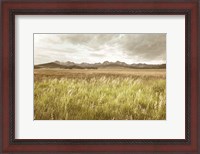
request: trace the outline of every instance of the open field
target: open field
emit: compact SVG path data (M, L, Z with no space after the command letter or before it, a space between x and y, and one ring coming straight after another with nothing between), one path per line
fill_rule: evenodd
M160 120L166 119L166 69L122 69L117 69L45 69L34 69L34 119L37 120L102 120Z

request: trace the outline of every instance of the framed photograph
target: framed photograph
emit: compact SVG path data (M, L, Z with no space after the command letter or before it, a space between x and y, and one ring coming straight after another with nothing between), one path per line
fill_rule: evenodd
M198 56L198 1L188 1L142 2L134 1L88 2L44 1L23 2L5 1L1 2L2 14L2 48L1 57L2 62L0 66L2 74L1 84L2 110L2 153L15 152L109 152L162 153L199 153L200 149L198 145L199 123L198 115L200 110L198 103L198 71L199 67Z

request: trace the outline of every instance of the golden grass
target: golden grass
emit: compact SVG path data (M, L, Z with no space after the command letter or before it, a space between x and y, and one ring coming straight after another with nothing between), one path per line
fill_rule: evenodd
M34 87L34 119L37 120L110 120L114 119L117 120L161 120L166 119L166 87L165 70L153 70L149 69L145 70L141 69L131 69L87 70L47 69L36 69L34 72L35 76Z

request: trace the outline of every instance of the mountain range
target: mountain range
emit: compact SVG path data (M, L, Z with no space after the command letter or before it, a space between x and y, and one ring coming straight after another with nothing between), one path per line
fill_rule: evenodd
M117 61L115 62L104 61L103 63L92 63L94 64L88 63L80 63L80 64L69 61L65 62L55 61L53 62L47 63L35 65L34 67L35 69L44 68L55 68L72 69L91 69L108 68L125 68L142 69L164 69L166 68L166 64L150 64L140 63L136 64L136 63L131 64L127 64L124 62Z

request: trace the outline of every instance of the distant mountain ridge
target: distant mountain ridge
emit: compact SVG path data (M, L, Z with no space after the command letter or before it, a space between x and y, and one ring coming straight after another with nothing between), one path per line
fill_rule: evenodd
M131 64L127 64L124 62L117 61L115 62L104 61L103 63L93 63L93 64L82 62L84 63L80 63L80 64L69 61L65 62L56 61L48 63L47 63L36 65L34 67L35 69L44 68L55 68L72 69L91 69L108 68L125 68L142 69L164 69L166 68L166 64L148 64L142 63L134 64L136 63Z

